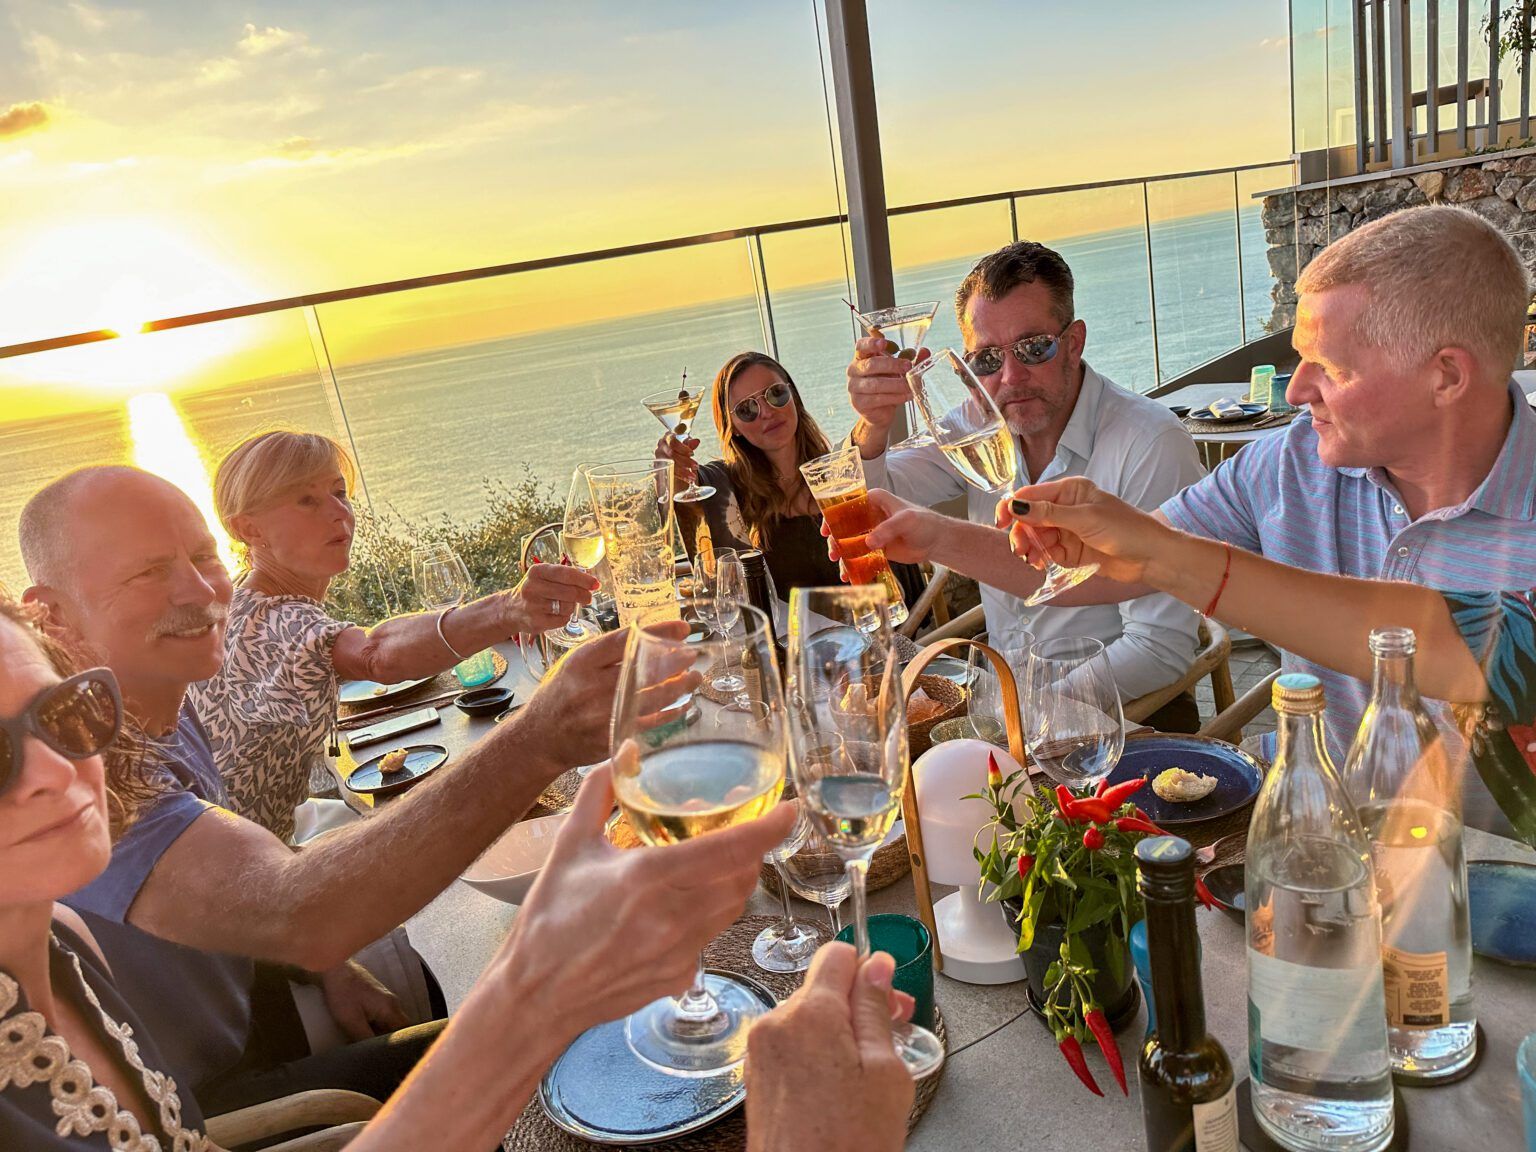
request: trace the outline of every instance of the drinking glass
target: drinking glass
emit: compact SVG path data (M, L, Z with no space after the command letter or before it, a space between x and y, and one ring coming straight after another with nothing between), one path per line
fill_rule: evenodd
M907 379L918 409L939 448L962 478L973 486L1000 498L1015 486L1018 467L1016 440L994 401L961 355L947 347L908 372ZM1024 600L1025 606L1036 606L1093 576L1098 570L1097 563L1066 569L1048 558L1044 584ZM1026 524L1024 528L1034 538L1033 528Z
M473 591L473 584L465 564L451 548L445 545L428 545L412 548L412 573L419 601L428 610L443 610L463 603Z
M748 603L744 565L734 549L721 549L716 554L711 615L704 618L720 636L726 653L726 660L721 673L711 681L711 686L719 692L732 694L735 698L730 707L743 711L748 701L745 678L734 670L731 659L733 645L730 638L740 619L740 608Z
M1536 1152L1536 1032L1524 1038L1517 1051L1517 1068L1522 1092L1526 1144L1528 1152Z
M667 389L644 397L642 403L662 424L671 435L680 440L688 436L706 391L697 387L690 391L686 384L687 375L684 369L681 386L677 389ZM694 482L672 496L674 501L688 503L706 500L716 494L716 488Z
M991 662L981 650L973 646L969 652L970 675L968 680L967 713L976 736L989 743L1007 745L1007 729L1001 680ZM1034 643L1034 636L1024 629L1015 629L1006 636L992 641L985 632L975 638L991 646L1004 659L1018 686L1024 685L1029 647Z
M774 647L765 618L752 606L740 608L746 650L762 707L741 714L718 710L713 723L688 724L687 713L699 680L722 654L720 640L690 641L668 639L638 627L631 629L616 696L612 740L612 771L616 798L632 829L655 849L760 817L774 808L784 787L787 746L787 724ZM640 1059L666 1073L688 1078L724 1074L744 1060L749 1025L769 1009L750 986L725 974L704 971L701 958L693 985L681 997L661 999L634 1013L626 1022L627 1043Z
M573 472L560 533L560 542L563 553L562 560L583 571L589 573L601 563L604 553L604 543L597 519L584 464ZM583 618L581 606L577 603L563 629L572 638L595 636L602 632L597 622Z
M868 502L862 459L858 448L851 443L801 465L800 470L820 509L828 530L837 542L843 569L850 584L863 586L878 585L886 591L889 622L895 627L906 621L908 614L899 585L883 551L869 548L867 536L879 522L876 511Z
M621 625L680 618L676 594L674 542L675 522L671 508L672 460L643 459L587 466L587 477L613 583Z
M901 359L915 361L939 307L937 300L917 304L896 306L864 313L854 312L870 336L884 336L898 346L894 355ZM909 434L896 444L889 447L891 451L920 447L932 444L932 439L915 418L914 405L908 401L906 415Z
M850 882L856 942L861 955L869 955L865 885L870 861L899 814L909 768L904 694L885 590L876 584L833 588L796 588L791 591L789 648L792 768L797 795L820 834L843 861ZM943 1047L932 1033L905 1024L894 1033L898 1052L914 1077L926 1076L943 1063ZM833 633L862 635L863 644L825 643L828 621Z
M765 971L782 972L805 971L823 938L814 926L796 920L790 900L791 887L783 864L803 850L811 832L810 822L802 809L789 836L764 858L774 868L778 878L782 908L780 920L762 930L754 941L752 951L754 963Z
M1026 676L1024 712L1026 743L1031 758L1056 782L1077 788L1094 785L1109 775L1123 752L1125 738L1120 696L1104 645L1094 638L1070 637L1039 641L1030 648Z
M832 938L843 928L840 909L850 893L851 882L842 858L833 850L801 807L801 818L807 828L807 835L798 849L779 863L779 874L793 893L803 899L823 906L827 912Z

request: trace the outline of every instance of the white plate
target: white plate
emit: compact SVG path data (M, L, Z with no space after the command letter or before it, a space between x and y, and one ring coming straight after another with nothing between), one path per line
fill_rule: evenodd
M464 881L487 895L511 904L520 904L526 897L550 852L556 836L569 814L565 812L518 822L489 847L461 876Z
M389 684L382 684L366 680L351 680L342 682L339 686L338 698L341 704L356 705L385 700L417 688L426 683L432 678L428 677Z

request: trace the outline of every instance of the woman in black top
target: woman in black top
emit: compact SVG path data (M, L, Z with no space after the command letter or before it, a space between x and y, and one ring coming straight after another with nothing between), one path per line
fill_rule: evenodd
M723 458L699 465L692 456L700 440L666 433L658 443L655 456L674 460L674 489L680 490L695 479L716 489L715 495L700 503L674 504L691 556L723 548L761 549L779 595L787 599L791 588L835 585L841 582L837 564L828 557L819 510L799 470L801 464L831 451L831 444L805 406L791 378L783 366L767 354L751 351L735 354L717 373L712 392L712 410ZM913 565L892 565L909 604L921 592L922 576Z

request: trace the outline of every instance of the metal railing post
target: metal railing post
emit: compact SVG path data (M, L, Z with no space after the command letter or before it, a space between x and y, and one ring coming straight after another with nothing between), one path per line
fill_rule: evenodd
M1011 238L1013 243L1017 243L1020 238L1018 223L1017 204L1017 198L1010 195L1009 200L1009 209L1011 233Z
M1425 30L1426 52L1426 129L1428 150L1431 155L1439 150L1439 0L1427 0Z
M1154 365L1154 388L1161 383L1160 355L1153 254L1150 226L1150 215L1147 183L1143 182L1144 234L1148 276L1150 318Z
M1365 172L1368 161L1368 125L1370 118L1370 110L1368 100L1368 76L1369 68L1366 43L1365 10L1366 0L1350 0L1352 11L1354 69L1354 95L1356 119L1355 127L1356 143L1356 171Z
M1389 68L1391 123L1391 162L1394 170L1409 166L1414 154L1412 94L1408 0L1386 0L1389 47Z
M344 401L341 395L316 306L310 305L302 308L318 372L321 376L327 402L333 421L345 435L349 452L357 474L357 480L363 499L370 511L374 511L367 484L361 456L347 416Z
M1243 261L1238 173L1233 171L1233 182L1234 231L1236 244L1236 253L1240 331L1240 342L1246 345L1246 304Z
M1488 59L1488 111L1483 143L1484 147L1496 145L1499 137L1500 103L1499 53L1498 48L1500 13L1499 0L1489 0L1489 27L1491 32Z
M777 361L779 354L760 233L754 233L747 238L749 262L752 268L756 298L766 351Z
M1457 0L1457 126L1456 147L1463 150L1468 149L1468 76L1469 42L1468 20L1469 0Z

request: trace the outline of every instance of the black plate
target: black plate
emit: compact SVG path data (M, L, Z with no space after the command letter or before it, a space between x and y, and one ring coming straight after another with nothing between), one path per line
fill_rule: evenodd
M1149 782L1131 798L1160 826L1171 829L1225 816L1242 808L1256 796L1262 782L1262 769L1257 760L1233 745L1207 737L1154 734L1127 737L1121 758L1108 777L1111 784L1146 776ZM1183 803L1164 801L1154 793L1151 782L1162 771L1175 766L1197 774L1217 777L1218 783L1213 792L1198 801Z
M493 687L489 688L479 688L460 694L454 701L456 707L469 716L478 717L494 716L510 707L514 695L512 690L504 687Z
M1191 418L1205 421L1230 422L1257 417L1268 411L1268 404L1256 403L1241 403L1242 415L1235 415L1223 417L1213 414L1208 406L1192 410L1188 414Z
M407 745L406 767L400 772L386 775L379 768L379 762L387 753L382 753L360 764L347 779L346 787L354 793L369 795L387 795L404 790L445 763L449 757L447 750L439 745Z

